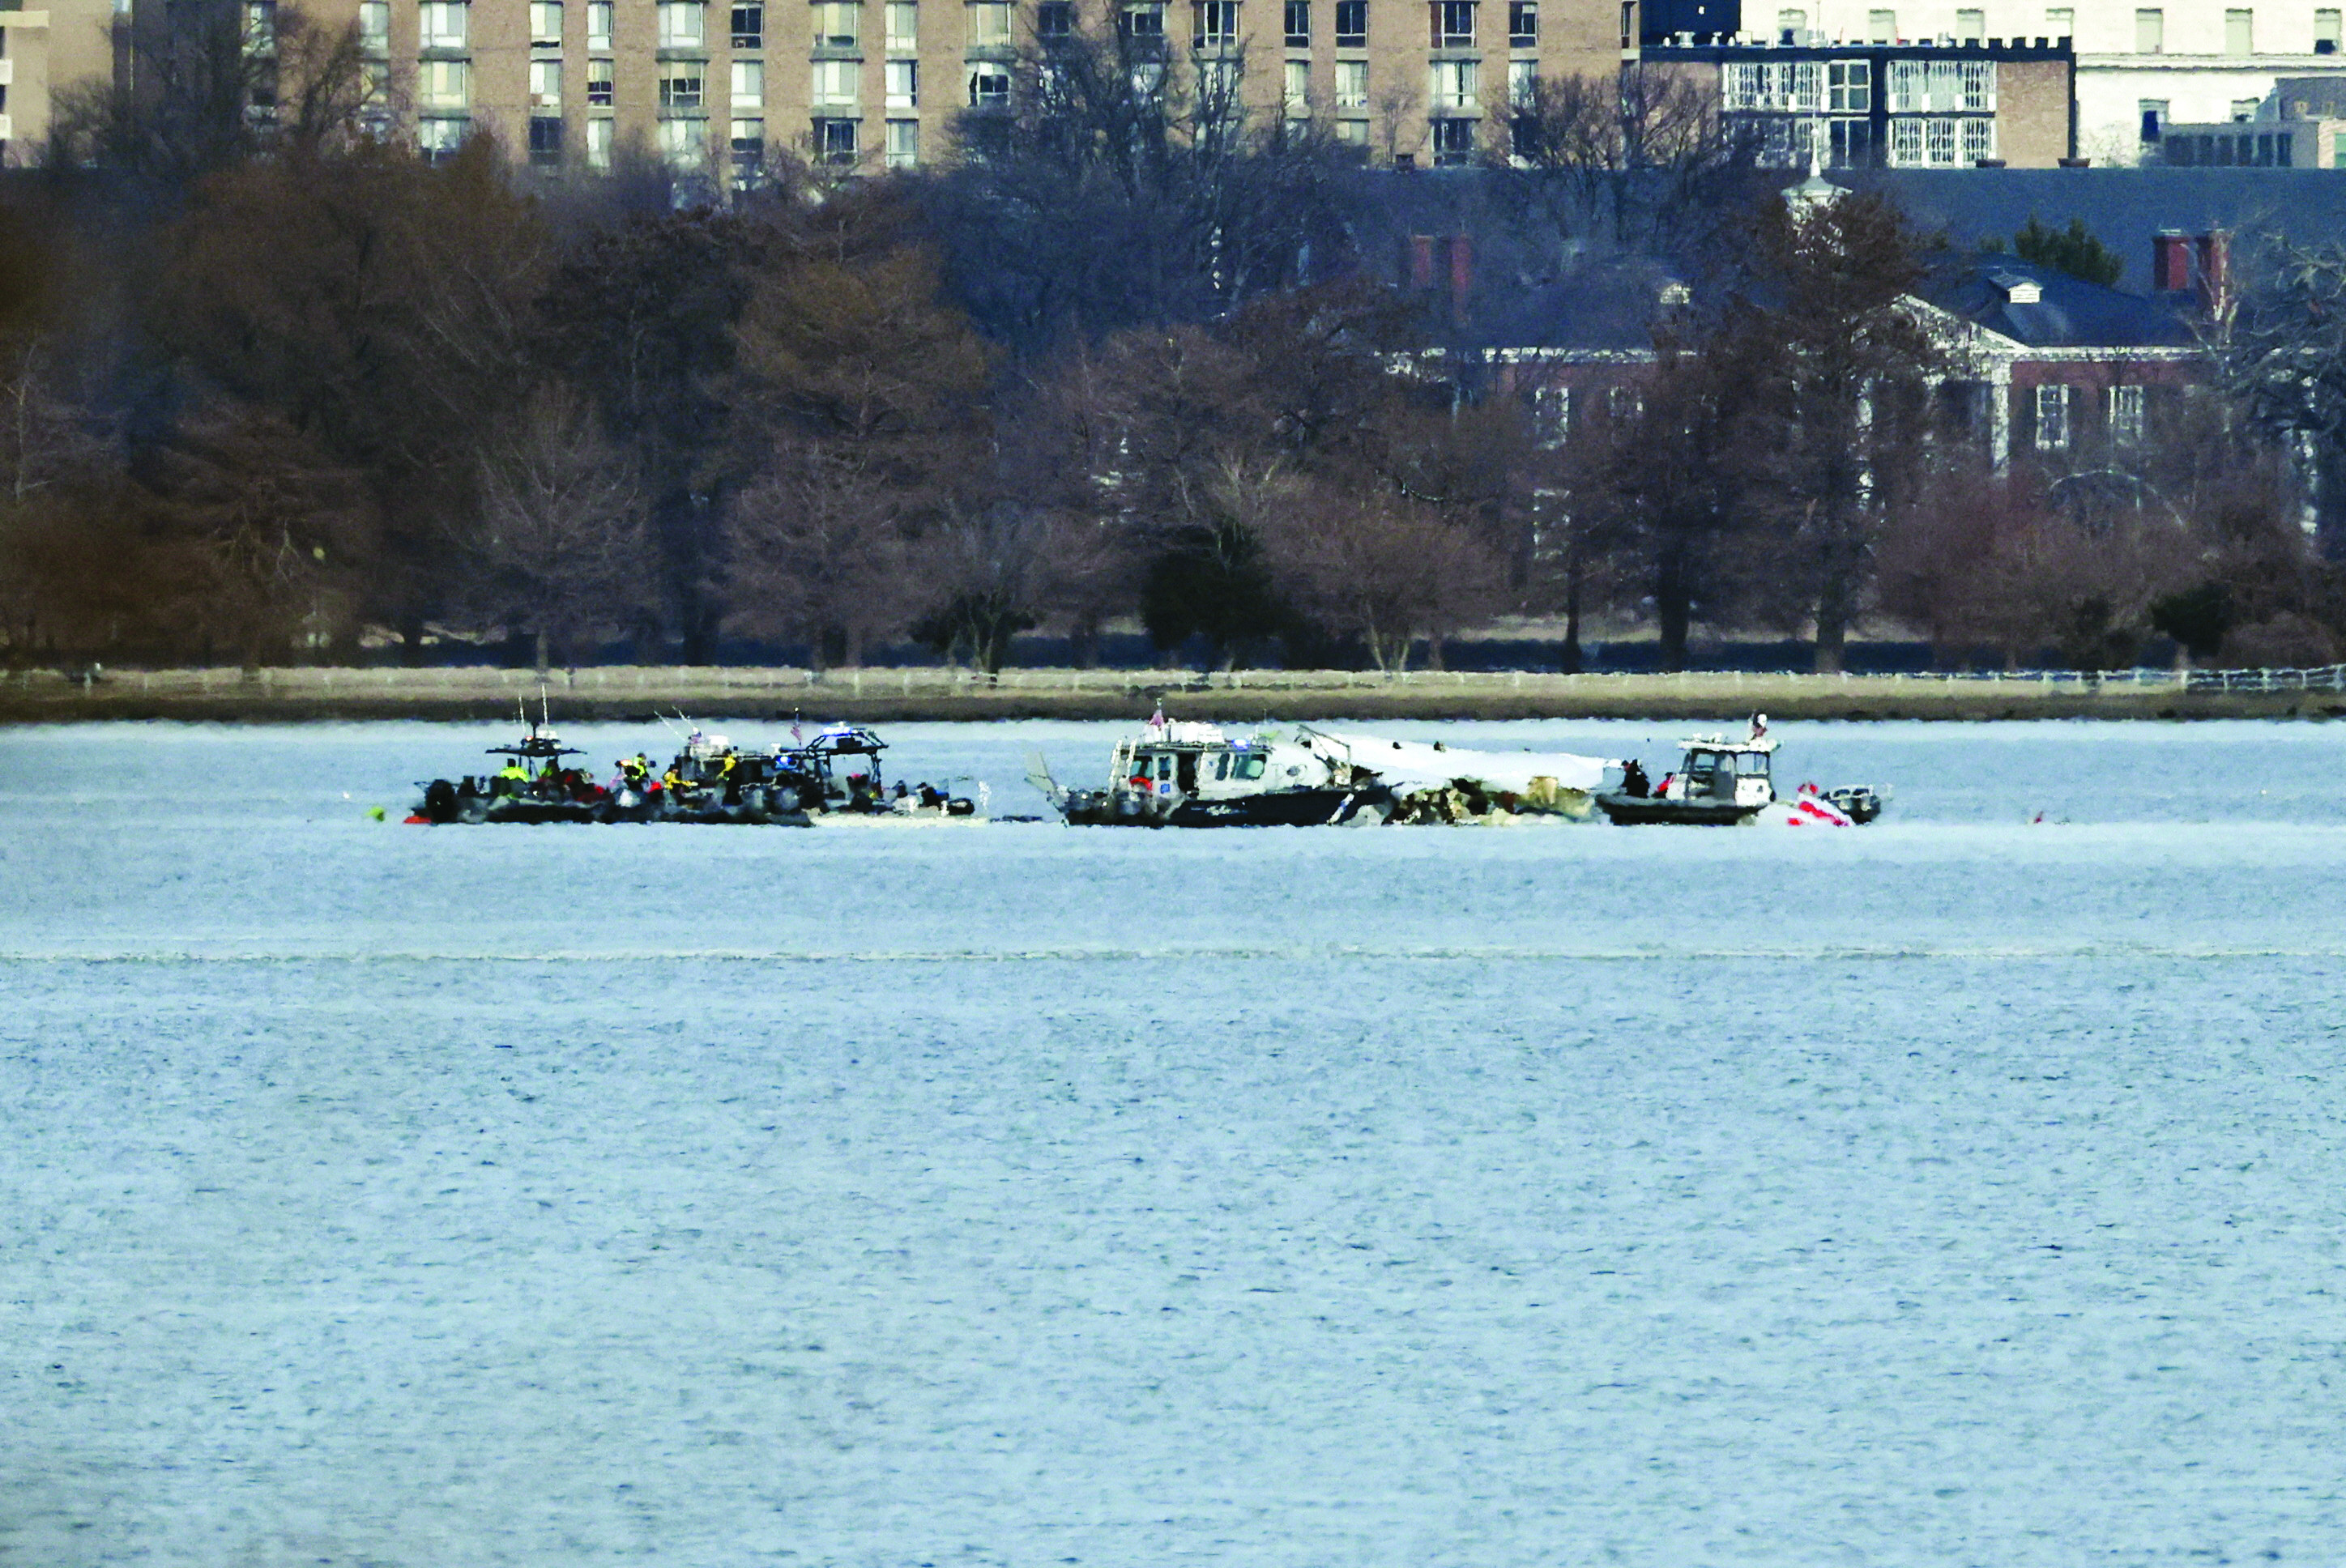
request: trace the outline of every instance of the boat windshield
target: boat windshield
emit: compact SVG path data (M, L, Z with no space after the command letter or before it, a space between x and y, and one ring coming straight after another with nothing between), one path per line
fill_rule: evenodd
M1252 780L1263 778L1268 759L1262 753L1250 754L1233 754L1231 760L1231 776L1240 779Z

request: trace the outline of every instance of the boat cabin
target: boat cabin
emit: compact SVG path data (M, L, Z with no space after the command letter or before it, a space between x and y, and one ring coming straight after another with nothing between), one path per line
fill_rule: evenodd
M1682 741L1683 758L1679 768L1669 777L1660 793L1663 799L1759 807L1771 803L1775 798L1770 775L1771 757L1777 742L1760 737L1733 741L1719 736L1695 737Z
M1331 762L1308 747L1264 734L1233 741L1213 724L1172 721L1150 725L1141 736L1117 743L1108 781L1110 791L1129 791L1163 799L1235 799L1276 790L1327 787L1333 779Z
M802 748L777 754L777 772L794 772L819 784L822 799L830 809L867 809L882 798L883 781L880 757L886 747L872 731L855 726L842 725L824 729Z

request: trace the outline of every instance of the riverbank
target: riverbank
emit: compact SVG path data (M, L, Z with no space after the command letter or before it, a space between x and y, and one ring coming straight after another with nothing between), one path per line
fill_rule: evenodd
M606 666L553 674L542 688L557 721L621 721L682 713L697 718L881 721L1139 718L1158 702L1174 717L1229 722L1311 719L1716 718L1762 709L1785 719L1890 719L2346 718L2335 672L2236 672L2229 677L2195 677L2188 689L2166 672L2129 672L2102 679L2072 674L1949 677L1912 675L1830 676L1709 671L1668 675L1320 671L1006 670L996 676L942 668L845 670ZM0 723L155 719L219 722L497 719L539 705L540 679L530 670L465 668L300 668L15 673L0 679Z

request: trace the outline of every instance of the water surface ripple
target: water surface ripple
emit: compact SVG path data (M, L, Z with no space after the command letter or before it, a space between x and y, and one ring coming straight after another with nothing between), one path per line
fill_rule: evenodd
M1792 776L1897 785L1892 817L1862 833L1423 830L1162 834L1021 826L865 834L698 829L411 830L364 817L496 738L467 727L71 728L0 732L0 1564L913 1564L1700 1565L2334 1563L2346 1553L2336 1410L2346 1371L2341 1252L2346 729L2063 725L1784 727ZM999 810L1028 809L1026 749L1086 779L1106 766L1107 728L1042 724L891 730L910 769L986 779ZM1409 726L1409 734L1661 756L1675 730L1630 725ZM648 737L582 731L600 760Z

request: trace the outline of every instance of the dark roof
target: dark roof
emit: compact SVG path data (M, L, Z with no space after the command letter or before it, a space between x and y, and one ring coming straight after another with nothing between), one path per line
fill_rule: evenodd
M2009 242L2032 215L2059 229L2076 218L2123 261L2119 288L2148 292L2153 236L2166 229L2198 235L2219 228L2233 233L2236 261L2249 261L2263 240L2276 236L2302 246L2346 241L2346 171L2302 169L2191 168L2153 167L2137 168L1834 171L1833 178L1857 190L1892 195L1920 229L1944 231L1954 246L1968 249L1991 238Z
M2107 288L2009 255L1991 253L1962 259L1944 267L1920 291L1928 302L2031 347L2186 347L2197 342L2188 317L2198 306L2196 294L2145 296ZM2035 303L2015 303L2006 297L2012 285L2035 283L2040 297Z

